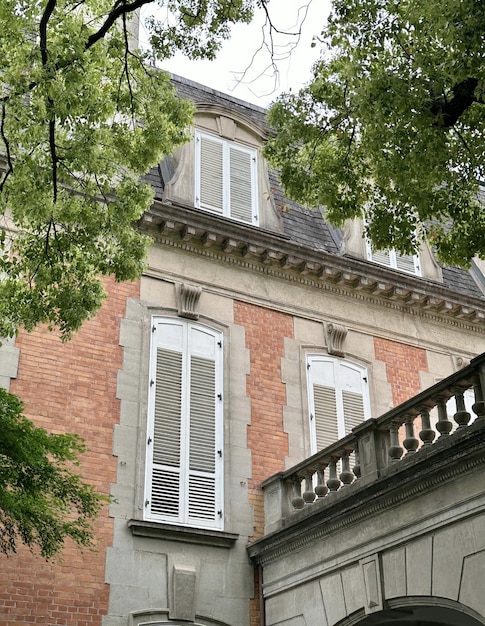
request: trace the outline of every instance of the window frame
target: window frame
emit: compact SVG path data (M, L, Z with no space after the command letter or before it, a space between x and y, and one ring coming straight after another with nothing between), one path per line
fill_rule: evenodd
M151 317L151 325L147 419L144 503L144 520L199 529L224 530L224 456L223 381L223 333L200 323L178 318L157 315ZM213 442L214 460L214 472L202 472L190 467L190 389L191 357L202 355L201 348L197 348L193 339L196 333L201 333L213 346L213 357L201 357L214 362L214 438ZM155 415L157 384L157 353L159 348L180 356L180 430L179 465L170 466L154 460L155 450ZM152 487L155 480L155 469L169 478L178 474L178 514L152 511ZM213 498L213 518L196 518L190 515L191 494L189 488L189 478L194 477L209 478L212 474L214 479ZM170 329L179 329L181 343L176 347L173 342L173 338L164 336L164 328ZM199 491L203 495L207 492Z
M331 365L335 384L327 387L335 389L336 415L336 427L337 437L336 441L347 435L356 424L346 425L343 395L344 385L342 371L345 367L359 376L362 382L362 407L363 419L359 423L371 417L370 398L367 368L346 359L337 358L324 354L306 354L306 377L310 442L310 453L314 454L320 450L317 444L317 411L315 405L315 395L314 386L318 383L312 369L312 365L316 363L325 363Z
M245 224L258 225L259 221L258 194L258 180L257 173L258 169L257 149L207 132L196 129L195 134L195 207ZM202 143L205 139L220 145L222 150L221 167L221 191L222 195L220 208L214 204L203 202L201 198L202 192L202 171L203 167L202 156ZM248 182L249 188L251 219L243 219L235 215L231 202L231 149L249 156L249 174L250 178Z

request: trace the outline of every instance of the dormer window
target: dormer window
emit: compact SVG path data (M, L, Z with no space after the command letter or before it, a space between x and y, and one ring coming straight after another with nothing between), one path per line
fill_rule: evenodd
M256 149L203 132L196 131L195 142L195 207L243 222L258 225L257 159Z
M394 249L381 250L377 251L373 251L369 242L367 242L367 258L372 262L404 272L418 276L421 276L421 270L418 255L405 255L399 253Z

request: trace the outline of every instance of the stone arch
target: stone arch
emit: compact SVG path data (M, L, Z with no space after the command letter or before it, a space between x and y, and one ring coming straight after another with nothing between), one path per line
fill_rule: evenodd
M485 624L485 617L459 602L442 598L420 596L395 598L386 603L386 607L381 610L367 614L362 610L357 611L334 626L481 626Z

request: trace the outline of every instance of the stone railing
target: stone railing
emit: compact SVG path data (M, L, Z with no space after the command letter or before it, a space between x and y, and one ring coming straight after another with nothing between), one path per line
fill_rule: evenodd
M363 487L382 476L390 465L411 462L411 456L417 458L424 451L450 437L457 436L473 422L485 425L485 353L474 359L466 367L377 418L367 420L352 430L350 434L315 454L299 464L264 481L263 486L265 502L266 532L276 530L289 521L294 513L341 492L358 481Z

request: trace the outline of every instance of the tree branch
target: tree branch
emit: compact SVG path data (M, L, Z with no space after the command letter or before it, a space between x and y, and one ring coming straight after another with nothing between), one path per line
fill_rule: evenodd
M437 119L434 125L443 128L448 128L453 127L468 108L475 102L482 104L481 99L474 95L479 83L478 78L470 77L456 84L452 89L453 97L448 101L444 96L433 101L429 108L431 112Z
M47 4L39 24L40 44L40 48L42 61L42 65L45 67L48 61L47 38L47 26L50 18L56 6L56 0L48 0Z
M89 37L85 45L85 51L92 47L95 43L103 38L119 17L133 12L137 9L153 1L154 0L134 0L128 4L125 0L121 0L121 3L117 2L113 5L113 8L108 15L105 21L99 29Z
M2 103L2 113L0 127L0 131L1 137L5 147L8 167L4 175L0 184L0 192L2 191L9 176L9 175L13 173L13 164L10 149L10 145L5 133L5 127L6 107L5 103Z
M58 192L57 174L58 158L56 150L55 133L55 116L54 103L50 97L48 99L49 104L52 108L52 119L48 121L49 129L49 145L52 163L53 202L56 204ZM48 0L46 7L39 24L40 43L41 57L44 70L47 69L49 54L47 44L47 26L50 18L56 6L56 0Z

